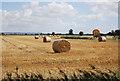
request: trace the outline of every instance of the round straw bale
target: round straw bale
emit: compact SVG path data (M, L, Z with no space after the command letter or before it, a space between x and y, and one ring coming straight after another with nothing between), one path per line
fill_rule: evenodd
M39 36L35 36L35 39L39 39Z
M49 35L49 37L52 37L52 35Z
M57 37L60 37L58 34Z
M43 42L51 42L51 38L49 37L45 37L47 36L43 37Z
M46 36L43 35L40 37L44 38Z
M69 42L66 40L61 39L54 41L52 47L55 53L58 53L65 52L69 51L71 47Z
M43 38L47 36L43 35L40 37Z
M100 37L98 37L98 41L101 42L106 42L106 37L102 36Z
M93 35L96 36L96 35L100 35L100 31L98 29L94 29L93 31Z

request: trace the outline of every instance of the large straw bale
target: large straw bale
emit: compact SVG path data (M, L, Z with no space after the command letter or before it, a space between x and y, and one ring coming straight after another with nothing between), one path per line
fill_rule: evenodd
M98 29L94 29L93 32L94 37L95 36L100 35L100 31Z
M69 51L71 47L69 42L66 40L61 39L54 41L52 47L55 53L58 53L65 52Z

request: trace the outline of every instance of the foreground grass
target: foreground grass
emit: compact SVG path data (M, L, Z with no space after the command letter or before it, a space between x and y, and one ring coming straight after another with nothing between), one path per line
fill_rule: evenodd
M59 76L57 77L52 76L45 78L44 77L42 74L38 73L39 74L35 73L37 74L33 73L30 74L26 73L20 74L19 75L18 70L17 68L15 73L11 73L11 72L6 73L5 77L1 80L4 81L118 81L120 80L120 76L118 75L119 74L110 70L106 71L108 72L103 72L98 69L97 69L93 66L91 66L92 70L90 71L81 70L77 70L77 74L75 71L73 74L69 75L66 74L63 70L59 69ZM50 70L49 73L50 74L51 74ZM60 76L62 77L59 77Z

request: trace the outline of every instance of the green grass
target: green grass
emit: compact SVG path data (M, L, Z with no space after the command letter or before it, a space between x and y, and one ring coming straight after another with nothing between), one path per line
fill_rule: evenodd
M68 39L81 39L94 40L98 40L96 38L92 37L86 37L74 36L61 36L61 38ZM111 39L107 38L108 41L120 41L120 39L114 38Z
M119 73L109 70L107 72L103 72L98 69L97 69L93 66L91 64L91 69L92 67L91 71L79 70L77 70L77 74L75 71L74 73L70 75L66 74L63 70L59 69L59 74L60 75L56 78L53 76L52 76L45 78L44 77L42 74L38 73L32 73L30 74L26 73L20 74L19 75L18 70L17 68L15 73L10 72L6 73L5 77L1 80L4 81L119 81L120 79ZM49 72L50 76L52 74L49 70L50 74ZM63 77L58 77L61 76ZM14 73L14 77L13 75Z
M70 39L85 39L94 40L94 38L86 37L73 36L61 36L61 38Z
M120 39L108 39L106 40L111 40L120 41Z

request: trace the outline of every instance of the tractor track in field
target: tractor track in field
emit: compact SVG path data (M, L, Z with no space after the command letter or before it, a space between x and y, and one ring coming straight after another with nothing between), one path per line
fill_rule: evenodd
M4 40L2 37L2 40L8 43L18 49L24 52L29 52L25 50L27 49L24 49L24 50L20 48L15 44L9 41L7 41L9 40L5 38Z
M45 52L45 50L40 49L40 47L39 48L37 48L39 46L36 44L35 43L31 43L31 45L24 43L20 41L17 41L14 38L8 38L7 36L6 38L2 38L2 40L17 48L20 50L28 53L31 53L32 51L30 51L30 49L38 51L40 49L41 52ZM33 47L33 46L37 46L37 47ZM29 49L29 51L27 49ZM11 41L12 41L12 42ZM34 45L33 44L34 44ZM33 45L33 46L32 46Z

